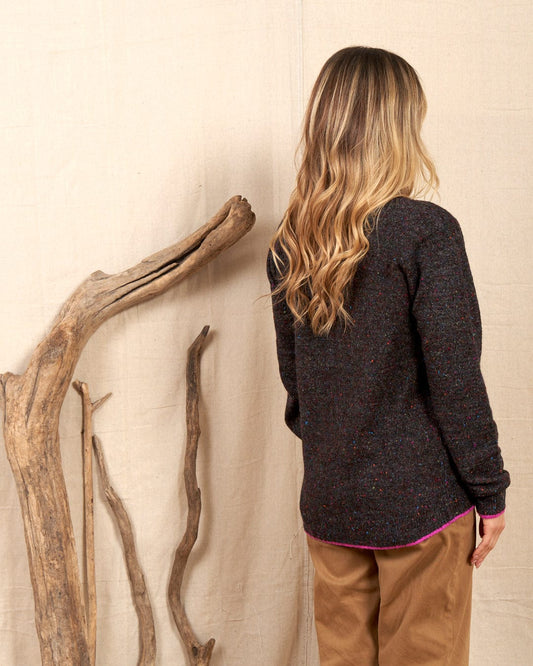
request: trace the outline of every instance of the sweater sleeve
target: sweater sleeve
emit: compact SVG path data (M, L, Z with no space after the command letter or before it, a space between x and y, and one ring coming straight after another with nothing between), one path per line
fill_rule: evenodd
M300 415L296 376L295 355L294 318L282 294L272 295L272 306L276 337L276 345L280 377L287 392L287 398L284 418L286 424L293 433L301 438ZM276 267L274 263L271 251L269 251L267 258L267 273L271 290L275 288L279 279Z
M494 421L480 365L482 331L480 313L473 280L459 223L448 213L439 221L438 228L418 244L416 255L417 286L413 301L412 310L420 337L429 390L431 407L446 446L462 480L473 498L479 515L488 517L497 515L505 509L505 490L510 482L509 474L504 468L498 441L497 425Z

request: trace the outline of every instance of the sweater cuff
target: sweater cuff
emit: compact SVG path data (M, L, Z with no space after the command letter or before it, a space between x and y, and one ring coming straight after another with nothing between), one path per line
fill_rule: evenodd
M475 503L478 515L483 518L492 518L503 513L505 510L505 490L497 495L489 497L478 498Z
M504 514L505 512L505 508L504 510L497 514L493 515L483 515L479 514L479 517L483 519L492 519Z

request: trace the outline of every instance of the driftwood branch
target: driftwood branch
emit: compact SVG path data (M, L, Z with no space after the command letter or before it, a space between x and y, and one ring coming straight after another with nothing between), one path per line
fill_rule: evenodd
M168 589L169 602L175 623L186 647L187 655L191 666L205 666L209 664L215 641L212 637L206 644L202 644L196 639L181 600L181 588L185 567L192 548L197 538L201 507L201 494L197 484L196 465L198 442L200 433L198 404L199 398L199 389L200 355L210 326L205 326L189 348L186 372L186 411L187 437L184 472L188 509L186 529L182 539L176 551Z
M151 666L155 665L156 647L155 630L152 609L141 566L137 556L131 522L123 503L110 483L105 464L101 443L95 434L92 439L96 459L100 477L103 485L106 498L115 518L122 540L127 570L131 588L133 600L138 619L140 648L138 666Z
M70 512L61 461L58 430L61 407L76 364L87 341L100 325L116 314L161 294L203 266L242 237L253 226L255 217L246 199L236 196L229 200L213 218L185 239L148 257L128 270L111 275L98 271L91 274L67 300L54 320L50 331L36 348L24 373L19 375L8 372L0 374L0 406L4 408L4 435L7 454L15 480L22 512L31 579L34 592L36 625L43 666L71 664L90 666L86 624L83 615L80 580Z
M93 666L96 662L96 632L97 612L95 566L94 527L94 502L92 460L92 415L110 396L111 392L93 404L90 399L88 386L85 382L74 381L73 386L80 396L82 401L82 447L84 514L83 529L83 554L84 594L81 599L84 603L90 661Z

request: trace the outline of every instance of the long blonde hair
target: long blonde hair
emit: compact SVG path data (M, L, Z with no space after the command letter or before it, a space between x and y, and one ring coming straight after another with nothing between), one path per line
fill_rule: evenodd
M421 126L426 113L426 99L416 72L403 58L382 49L367 47L347 47L332 55L324 65L313 87L305 115L302 135L299 145L302 155L295 186L283 219L269 245L276 266L282 277L272 295L282 293L297 322L302 323L307 319L315 335L327 335L339 316L353 324L353 319L344 307L345 290L369 248L368 236L386 202L398 196L417 196L438 187L439 181L433 164L420 137ZM277 251L280 247L287 257L288 267Z

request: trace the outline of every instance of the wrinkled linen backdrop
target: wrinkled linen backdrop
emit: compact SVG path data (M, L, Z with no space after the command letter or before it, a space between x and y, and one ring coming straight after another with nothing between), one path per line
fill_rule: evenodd
M111 390L113 397L94 415L95 432L101 437L111 478L130 513L155 615L159 665L185 665L184 653L167 606L166 591L173 553L185 527L186 501L182 478L185 433L185 364L187 348L205 323L212 327L201 363L201 428L197 471L204 501L199 537L189 563L182 592L192 624L200 639L217 638L212 665L272 666L319 665L312 616L312 574L297 506L302 470L300 444L283 424L285 394L278 375L271 311L264 265L267 242L284 212L294 180L293 158L306 98L322 63L332 52L351 43L378 46L401 53L420 72L430 105L423 133L442 180L440 203L460 219L484 318L483 369L512 485L508 493L507 529L498 548L475 575L471 663L475 666L526 665L531 653L531 569L530 564L531 396L526 393L531 370L531 128L531 3L491 0L451 3L437 1L177 0L24 0L1 5L0 193L2 244L0 295L2 318L1 371L22 372L65 298L94 270L119 271L194 231L233 194L245 194L257 214L256 226L246 237L197 274L159 298L129 310L104 324L88 342L73 376L89 384L93 401ZM2 444L0 462L0 664L40 663L21 516L14 482ZM137 625L117 532L97 481L95 502L99 665L137 663ZM63 405L60 430L63 461L78 545L81 525L80 397L71 388Z

